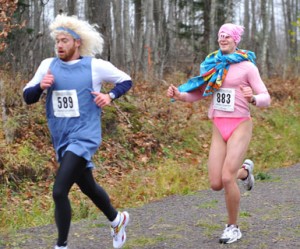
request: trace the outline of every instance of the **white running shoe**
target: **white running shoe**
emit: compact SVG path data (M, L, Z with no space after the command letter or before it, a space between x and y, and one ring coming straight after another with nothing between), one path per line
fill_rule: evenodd
M68 247L66 246L58 246L56 245L54 249L68 249Z
M116 248L121 248L124 244L126 241L126 234L125 229L129 222L129 216L128 212L124 211L125 212L119 212L120 217L120 221L117 227L111 227L111 234L113 238L113 247Z
M244 180L242 182L245 189L245 190L249 191L254 187L254 183L255 181L253 173L254 163L250 159L246 159L243 164L242 167L243 168L247 170L248 170L248 177Z
M237 226L233 225L228 226L227 224L226 226L221 237L220 236L219 242L223 244L229 244L237 241L237 240L241 239L242 235L241 231L240 230Z

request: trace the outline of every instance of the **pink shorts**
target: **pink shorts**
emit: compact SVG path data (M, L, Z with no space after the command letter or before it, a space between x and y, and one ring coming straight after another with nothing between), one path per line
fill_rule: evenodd
M217 127L222 136L224 141L227 142L230 137L234 131L239 125L241 123L244 121L251 119L250 117L234 118L218 117L214 117L213 120L214 125Z

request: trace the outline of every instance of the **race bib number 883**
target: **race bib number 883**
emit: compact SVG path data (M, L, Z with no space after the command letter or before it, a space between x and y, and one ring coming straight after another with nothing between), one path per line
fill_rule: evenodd
M235 95L235 89L227 88L222 88L220 89L214 93L213 100L213 109L229 112L233 112L234 111Z

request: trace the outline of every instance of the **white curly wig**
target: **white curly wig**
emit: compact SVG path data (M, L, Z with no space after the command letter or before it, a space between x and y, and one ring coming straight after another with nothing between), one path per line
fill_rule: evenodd
M50 32L50 36L55 40L57 35L61 33L65 33L71 35L76 39L81 39L81 44L79 48L80 55L85 56L94 56L97 54L101 54L103 49L103 45L104 41L101 35L96 29L97 25L90 25L87 21L79 20L77 16L68 16L64 14L61 14L56 16L55 20L49 25Z

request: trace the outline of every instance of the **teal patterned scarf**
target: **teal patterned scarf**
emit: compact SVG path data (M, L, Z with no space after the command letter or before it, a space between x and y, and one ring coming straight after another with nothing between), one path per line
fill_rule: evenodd
M220 49L215 51L208 55L205 60L201 63L200 68L200 75L190 79L185 83L179 86L178 88L180 92L189 92L203 85L203 84L207 84L203 95L205 97L210 95L221 87L222 83L226 76L229 69L230 64L237 63L244 61L249 61L255 64L256 57L254 52L246 50L238 49L234 53L230 54L223 55Z

